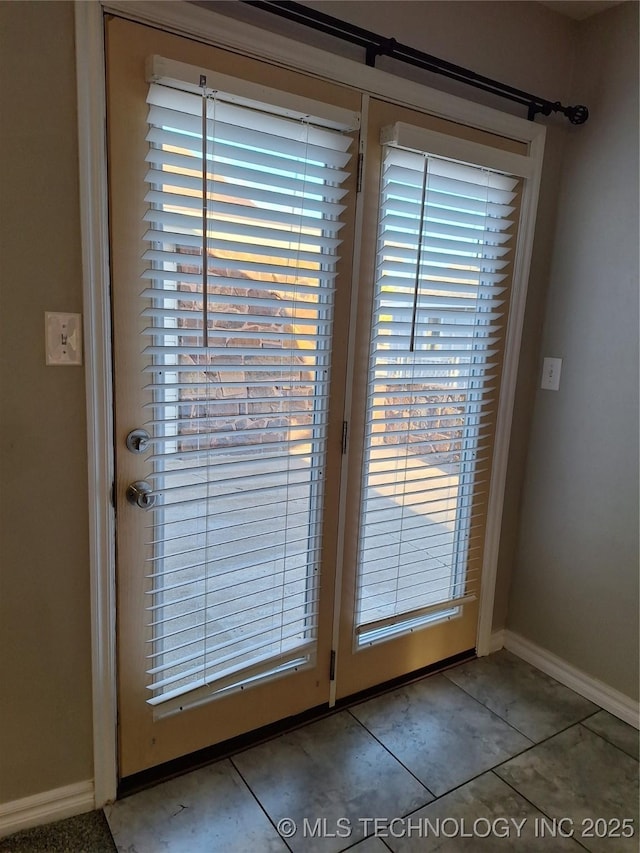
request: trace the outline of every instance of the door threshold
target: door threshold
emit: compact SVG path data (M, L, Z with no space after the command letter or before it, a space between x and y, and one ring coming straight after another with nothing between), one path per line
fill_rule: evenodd
M365 701L391 691L401 686L405 686L463 663L473 660L477 657L475 648L456 654L438 662L419 669L350 695L337 701L332 711L337 711L352 707Z
M382 695L397 688L420 680L476 658L476 649L471 649L420 669L351 695L340 700L332 708L326 703L243 734L120 779L117 788L117 799L119 800L238 753L308 724L325 718L374 697Z

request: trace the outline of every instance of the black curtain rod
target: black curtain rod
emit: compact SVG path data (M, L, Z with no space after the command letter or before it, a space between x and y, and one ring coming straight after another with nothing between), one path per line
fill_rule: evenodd
M365 48L365 61L368 66L374 67L377 56L385 55L430 72L438 74L513 101L527 107L529 120L533 120L538 113L548 116L553 112L559 112L565 115L572 124L581 125L588 119L589 113L585 105L564 106L559 102L554 102L480 75L473 71L400 43L393 38L388 38L289 0L241 0L247 4L278 15Z

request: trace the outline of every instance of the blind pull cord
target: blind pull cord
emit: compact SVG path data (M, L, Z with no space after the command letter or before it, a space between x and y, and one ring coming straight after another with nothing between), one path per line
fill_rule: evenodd
M207 79L205 75L200 75L199 85L202 89L202 283L203 305L202 314L203 330L203 347L208 348L208 254L207 247L208 211L207 176L207 120L208 98L206 88Z
M418 301L421 262L422 258L422 242L425 213L425 206L427 186L428 168L428 159L425 155L424 162L424 167L422 187L420 220L418 234L418 241L415 282L409 349L411 353L415 351L415 343Z

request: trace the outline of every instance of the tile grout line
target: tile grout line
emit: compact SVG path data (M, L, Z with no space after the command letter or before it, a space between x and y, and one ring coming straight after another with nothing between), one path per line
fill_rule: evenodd
M365 725L352 714L358 723L399 763L422 785L434 795L434 799L401 817L404 819L433 804L485 775L490 773L510 788L517 796L521 798L542 815L550 820L554 820L553 816L549 814L541 807L531 800L511 782L499 775L496 771L504 765L561 734L577 726L581 726L621 752L629 758L636 759L620 747L610 741L605 737L583 725L585 721L605 709L599 709L568 725L538 742L532 742L531 746L486 770L479 773L440 795L433 794L421 780L396 756ZM580 848L590 853L590 849L575 836L571 836L569 840L573 841ZM471 696L486 708L485 704ZM512 727L525 737L529 738L517 729ZM491 708L486 709L498 716ZM383 839L380 839L389 850Z
M492 773L498 778L505 782L494 770L501 765L499 764L482 771L446 791L442 794L434 797L435 799L404 816L404 817L408 817L414 814L421 809L431 805L449 795L455 792L469 784L479 779L483 776ZM505 761L509 761L523 753L518 753Z
M527 740L529 741L530 745L501 762L483 770L473 776L441 794L437 795L402 762L370 729L351 712L351 708L347 709L353 718L412 776L433 796L433 800L402 816L407 817L456 790L473 781L488 772L492 772L497 767L525 753L539 745L525 735L514 727L485 705L460 688L463 692L494 716L499 719ZM450 682L455 687L459 686L454 683Z
M276 833L276 837L281 841L285 849L293 853L292 849L287 842L285 838L279 833L275 824L248 782L233 760L234 756L230 756L228 759L231 765L242 781L260 809L264 814Z
M495 765L490 769L494 770L504 765L537 747L547 743L553 738L570 730L570 729L581 725L584 719L588 719L588 717L593 715L588 715L588 716L567 725L563 728L537 742L532 743L532 745L521 752Z
M470 692L447 677L446 672L442 673L451 685L458 688L467 696L472 699L488 711L530 742L535 746L535 741L509 721L503 717L487 705L487 704L471 694Z
M378 743L389 755L427 791L432 798L432 800L417 808L423 808L431 802L438 798L433 791L426 786L423 781L416 776L400 759L361 721L353 714L350 708L346 709L350 715L360 727ZM412 814L415 810L407 813L407 815Z
M474 696L465 688L453 681L448 677L447 673L454 671L456 667L452 667L451 669L443 671L441 674L454 686L459 687L464 693L487 709L488 711L496 716L532 743L533 746L539 745L557 734L565 731L575 725L583 724L585 720L605 710L591 701L591 704L595 706L598 709L590 712L584 716L582 716L568 724L564 727L539 741L534 740L510 721L503 717L496 711L489 707L486 703ZM600 735L604 740L608 740L601 735ZM467 664L462 664L459 666L463 666Z
M554 819L548 815L537 805L530 800L512 784L498 773L497 770L516 758L549 741L555 737L579 726L589 731L593 734L599 737L596 732L592 732L589 728L581 724L599 711L587 715L578 721L553 734L519 754L493 767L490 772L494 773L497 777L511 788L539 811L547 817ZM572 839L582 848L588 851L590 849L572 835ZM629 757L634 758L628 755L624 750L619 750ZM607 743L610 743L604 738L600 738ZM615 746L613 743L609 745Z
M506 759L476 774L440 795L435 795L384 743L361 721L351 713L351 708L347 709L357 722L411 775L433 795L434 799L403 816L405 818L428 806L451 793L474 781L489 772L493 773L499 778L504 781L495 771L502 766L574 727L578 726L585 720L600 711L595 711L555 732L538 742L533 741L509 723L479 700L467 693L464 689L460 688L463 692L496 717L507 724L519 734L530 741L530 745ZM449 681L453 686L458 687L456 683ZM517 792L521 797L523 795Z
M373 834L372 835L368 835L356 841L352 845L335 852L338 853L347 853L356 849L359 844L361 844L370 839L378 839L383 845L387 850L391 850L385 842L381 836L377 836Z
M599 737L607 743L625 754L632 759L638 762L640 761L640 757L638 758L634 755L632 755L619 745L614 743L609 738L585 725L586 720L591 718L587 717L577 723L590 732ZM594 714L590 716L596 716Z
M490 772L498 779L505 784L519 796L533 807L538 812L550 820L554 820L554 818L528 798L525 794L520 791L512 784L507 780L500 776L492 769ZM571 836L571 839L583 849L589 851L589 848L588 848L575 838L575 836Z
M233 760L234 755L227 758L254 799L267 818L269 822L273 827L278 837L289 851L293 852L291 847L278 831L276 826L273 821L246 779ZM347 851L354 849L357 845L371 838L378 837L378 836L369 835L357 840L352 844L335 852L338 853L347 853ZM383 839L380 839L387 849L391 849L384 843Z

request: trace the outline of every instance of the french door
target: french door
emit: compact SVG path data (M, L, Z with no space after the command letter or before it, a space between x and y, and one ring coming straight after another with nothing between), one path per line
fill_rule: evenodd
M527 149L522 144L373 99L368 108L366 175L363 203L364 214L351 409L353 444L349 457L346 490L344 572L339 624L336 696L341 698L475 647L493 446L521 189L521 178L490 167L505 158L515 172Z
M341 438L344 374L341 346L348 334L349 292L336 281L347 278L353 240L353 205L343 203L354 193L353 153L359 106L358 95L166 34L114 18L108 24L109 134L118 492L117 496L120 773L124 776L328 701ZM184 60L207 71L207 80L185 78Z
M117 577L120 776L126 776L474 648L488 488L520 188L519 179L482 160L482 150L504 150L517 160L524 146L373 100L361 128L362 93L118 19L107 26L108 120L117 479ZM450 137L463 146L448 154Z

